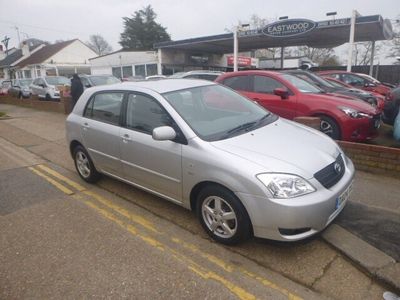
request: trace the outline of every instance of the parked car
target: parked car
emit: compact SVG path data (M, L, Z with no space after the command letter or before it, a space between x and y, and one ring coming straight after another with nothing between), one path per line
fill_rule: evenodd
M354 171L353 165L336 143L320 132L277 116L232 90L212 82L200 80L165 79L96 87L86 90L80 98L66 121L67 140L79 177L88 182L96 182L101 174L105 174L155 194L191 210L195 210L202 226L210 236L221 243L232 244L245 240L253 233L258 237L287 241L303 239L320 231L331 223L343 208L350 194ZM224 107L214 106L221 98L226 102Z
M60 100L60 89L66 86L70 86L70 81L67 77L61 76L47 76L34 79L30 86L32 93L32 95L36 95L40 98L47 100Z
M367 77L365 74L361 74L343 71L334 70L332 71L322 71L316 72L320 75L324 77L332 77L351 85L358 88L368 91L376 92L380 94L385 96L389 92L391 88L381 83L377 79L373 80Z
M34 81L31 79L15 79L12 81L12 85L9 89L9 94L20 99L25 98L29 98L31 94L30 84Z
M382 119L384 123L391 125L393 125L396 117L398 115L400 107L400 87L399 87L392 89L386 96L387 102L386 100L385 105L383 112L384 112L383 115Z
M213 81L219 76L223 74L224 72L217 71L199 70L195 70L197 71L182 72L178 72L168 77L171 78L176 78L195 79L201 79L206 80Z
M308 71L300 70L290 70L284 72L296 76L309 82L317 86L321 89L327 93L335 94L337 96L343 95L347 97L357 98L362 100L370 104L375 107L377 107L381 110L383 110L384 104L384 98L379 97L379 98L368 92L359 89L336 85L330 82L324 78L314 73Z
M381 115L377 109L366 103L360 100L332 96L325 93L317 87L299 78L289 74L269 71L241 71L237 72L227 73L218 77L216 81L234 89L263 106L272 112L284 118L291 119L301 116L318 116L321 120L321 131L325 133L334 139L349 141L363 141L371 139L377 136Z
M112 75L79 75L79 77L84 87L85 88L89 88L95 86L112 84L119 83L122 81Z
M7 95L10 87L11 87L11 81L9 80L2 80L0 83L0 95Z

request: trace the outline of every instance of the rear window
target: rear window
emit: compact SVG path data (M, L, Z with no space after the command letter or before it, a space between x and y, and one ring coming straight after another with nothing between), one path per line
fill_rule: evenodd
M119 92L111 92L109 93L104 93L98 94L91 98L85 110L84 115L85 117L93 119L99 121L115 125L119 125L120 116L121 112L122 101L125 93Z

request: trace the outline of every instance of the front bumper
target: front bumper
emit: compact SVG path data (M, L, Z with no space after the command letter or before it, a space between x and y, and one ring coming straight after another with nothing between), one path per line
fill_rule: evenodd
M381 121L381 117L379 113L372 118L364 118L356 119L348 117L347 116L342 118L341 122L342 136L342 140L346 141L359 142L370 140L374 138L378 135L378 131Z
M332 222L345 206L347 198L338 206L338 197L342 195L347 191L350 191L354 175L354 164L348 159L346 159L346 169L344 174L340 181L329 189L324 188L316 179L308 180L313 186L317 188L316 192L303 196L290 199L274 199L242 193L236 193L246 208L252 222L254 235L257 237L283 241L294 241L306 238L322 230Z

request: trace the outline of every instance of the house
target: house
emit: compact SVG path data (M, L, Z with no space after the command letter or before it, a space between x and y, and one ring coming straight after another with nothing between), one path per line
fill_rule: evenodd
M158 59L157 52L153 51L138 51L126 49L122 49L117 51L90 59L91 74L111 74L118 78L124 78L132 76L139 76L144 77L158 74Z
M33 53L28 57L15 64L14 71L17 78L35 78L48 75L57 75L70 76L75 73L83 73L90 74L90 70L89 59L97 56L97 54L89 47L78 39L77 39L46 45Z
M9 79L15 77L14 70L16 64L23 60L27 58L33 53L39 50L46 45L42 44L42 45L35 44L31 44L27 42L23 42L20 49L14 48L8 50L6 54L3 50L2 46L0 46L0 78Z

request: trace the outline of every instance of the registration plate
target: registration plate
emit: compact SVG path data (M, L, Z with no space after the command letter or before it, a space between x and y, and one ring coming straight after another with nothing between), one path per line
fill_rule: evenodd
M352 190L353 184L352 182L348 187L340 196L336 198L335 210L339 209L342 205L343 203L347 201L350 196Z

